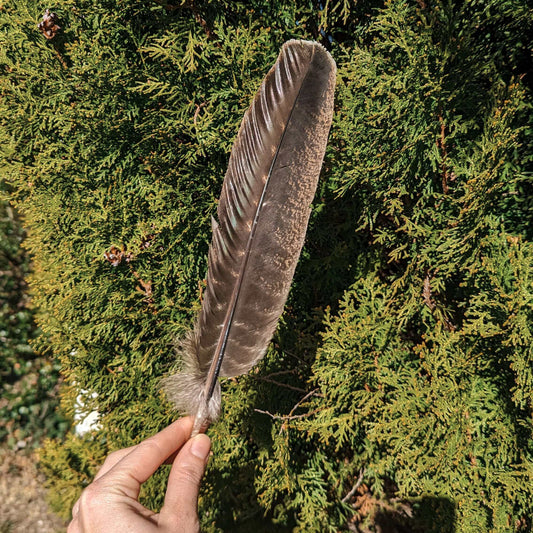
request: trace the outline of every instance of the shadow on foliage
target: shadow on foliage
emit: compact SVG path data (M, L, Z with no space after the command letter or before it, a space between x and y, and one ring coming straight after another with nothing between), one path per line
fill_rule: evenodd
M234 533L248 533L252 531L256 533L290 533L296 524L279 524L269 515L265 515L265 510L259 505L254 491L248 489L254 485L255 470L252 464L238 464L226 472L226 478L210 477L213 481L212 490L221 496L223 504L216 509L216 514L213 521L221 531L230 531ZM228 479L233 480L228 484ZM202 516L202 508L199 515Z
M456 533L456 507L454 503L447 498L441 497L424 497L414 502L405 508L409 510L398 510L380 509L376 514L373 520L374 524L373 532L380 533Z

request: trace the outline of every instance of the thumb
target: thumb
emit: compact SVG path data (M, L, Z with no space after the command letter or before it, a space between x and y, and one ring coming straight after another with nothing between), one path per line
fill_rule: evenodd
M200 482L205 470L210 449L210 439L204 434L199 434L186 443L175 458L169 476L164 505L160 513L160 520L169 525L175 530L186 533L199 531L199 523L197 513L197 504Z

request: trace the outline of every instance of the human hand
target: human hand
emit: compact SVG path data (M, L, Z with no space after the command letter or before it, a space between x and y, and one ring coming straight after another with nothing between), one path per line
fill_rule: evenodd
M210 440L206 435L200 434L189 440L193 422L192 417L186 417L175 422L159 433L135 446L114 452L108 456L93 482L85 489L73 508L72 513L73 518L66 533L196 533L200 531L197 509L197 502L200 482L204 472L210 449ZM163 507L158 514L143 507L138 501L140 486L166 461L172 463Z

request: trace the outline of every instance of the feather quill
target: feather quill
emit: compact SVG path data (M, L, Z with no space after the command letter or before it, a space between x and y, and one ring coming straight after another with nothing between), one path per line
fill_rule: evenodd
M194 435L218 417L221 403L218 376L230 377L246 373L264 356L284 306L303 243L332 119L336 66L330 55L319 43L292 40L284 44L276 63L268 73L244 117L231 153L218 207L218 221L212 220L212 239L208 259L207 287L195 328L182 342L180 351L183 363L181 371L165 379L164 387L169 398L180 411L195 416Z

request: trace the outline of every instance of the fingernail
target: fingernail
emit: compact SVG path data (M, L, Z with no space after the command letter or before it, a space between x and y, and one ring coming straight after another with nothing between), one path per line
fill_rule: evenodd
M199 434L192 439L191 450L192 454L200 459L205 461L209 453L210 449L210 439L204 434Z

